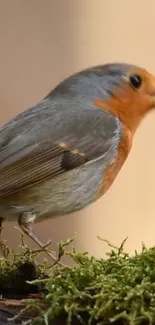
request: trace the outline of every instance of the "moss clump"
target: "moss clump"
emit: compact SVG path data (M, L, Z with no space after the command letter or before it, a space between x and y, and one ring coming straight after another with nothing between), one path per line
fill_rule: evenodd
M21 253L15 254L13 250L12 250L5 244L1 242L0 248L1 248L2 257L0 257L0 294L2 298L8 298L12 299L14 298L19 299L23 297L27 297L29 294L38 293L42 289L40 285L30 284L26 281L32 281L36 279L40 280L48 276L49 270L49 266L46 261L40 265L35 262L35 258L40 254L40 250L32 250L28 248L25 244L23 240L23 236L21 236L23 250Z
M27 314L33 325L80 324L111 325L109 324L130 325L151 325L155 324L155 247L148 249L143 245L140 253L135 252L134 256L131 256L124 251L125 240L120 247L116 247L105 241L110 247L110 252L107 253L107 258L102 259L98 259L91 257L86 253L78 253L73 249L71 253L66 252L66 246L73 242L73 238L65 243L60 243L58 247L58 259L60 260L64 254L68 254L76 263L75 267L52 265L48 263L44 263L40 265L35 262L35 258L41 252L38 250L31 250L24 245L24 249L22 253L18 254L11 253L13 258L9 259L10 250L5 246L4 253L4 257L0 258L0 288L1 292L21 295L28 295L37 292L39 298L25 299L25 309L23 300L21 304L20 312L14 319L21 318Z
M86 324L102 324L106 325L113 324L130 324L134 325L155 324L155 247L148 249L143 245L141 253L135 253L133 257L124 252L124 242L119 248L111 246L111 250L108 255L107 259L97 259L86 254L80 254L76 252L68 253L77 264L75 267L60 267L54 268L51 276L43 281L47 293L42 297L42 301L38 300L29 300L28 304L29 308L39 311L39 317L33 319L32 324L56 324L56 322L51 322L52 319L56 320L59 315L67 315L67 319L66 323L71 324L75 316L79 322L84 323L85 315L87 320ZM42 281L37 280L32 282L39 285ZM44 304L44 308L39 307L41 302Z

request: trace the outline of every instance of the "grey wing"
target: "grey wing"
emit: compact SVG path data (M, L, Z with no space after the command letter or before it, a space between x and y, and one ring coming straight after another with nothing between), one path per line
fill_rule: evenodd
M119 121L109 113L94 106L83 108L74 107L71 103L62 103L61 100L53 100L50 98L46 98L37 105L21 114L14 119L10 121L0 129L0 196L7 196L32 186L47 179L75 168L101 156L112 150L116 149L121 133L121 127Z

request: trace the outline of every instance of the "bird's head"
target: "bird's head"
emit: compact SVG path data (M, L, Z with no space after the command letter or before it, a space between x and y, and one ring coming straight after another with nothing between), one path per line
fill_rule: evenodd
M104 100L95 98L95 105L101 108L105 107L115 115L119 117L122 122L133 132L137 129L142 119L151 109L155 107L155 77L145 69L133 65L125 64L114 63L98 67L98 74L102 75L104 82L103 86L108 95Z

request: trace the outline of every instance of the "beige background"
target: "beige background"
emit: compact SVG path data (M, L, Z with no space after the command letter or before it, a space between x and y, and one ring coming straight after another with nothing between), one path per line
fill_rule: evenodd
M113 61L124 61L142 65L155 73L155 0L144 1L124 0L27 0L0 0L0 105L1 109L0 120L1 124L40 99L45 95L61 80L70 74L88 66ZM155 111L142 124L136 135L132 153L111 189L104 197L87 209L73 215L56 219L33 226L38 234L44 239L52 238L54 249L58 240L70 238L76 230L76 245L79 250L86 251L101 257L106 248L96 237L98 235L118 244L128 235L129 238L125 248L132 253L136 249L140 249L142 240L150 246L155 244L155 123ZM5 223L3 237L17 250L19 243L19 235L13 224Z

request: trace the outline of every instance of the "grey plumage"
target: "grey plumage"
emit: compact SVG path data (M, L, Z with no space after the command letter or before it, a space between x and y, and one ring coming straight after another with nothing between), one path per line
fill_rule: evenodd
M85 155L85 159L80 162L84 163L103 156L112 148L114 143L116 143L116 151L121 131L121 126L119 121L106 111L98 109L93 103L95 98L104 100L109 96L108 87L110 91L121 85L120 80L121 77L123 82L123 75L129 67L124 66L124 72L114 65L114 72L111 66L103 66L85 70L81 73L77 73L58 85L52 92L39 103L26 111L20 114L5 125L0 130L0 196L3 197L15 193L57 174L64 171L61 167L61 163L64 153L68 146L69 150L77 149ZM66 143L66 148L60 148L58 143ZM70 169L74 169L74 165ZM112 156L115 153L111 152Z

